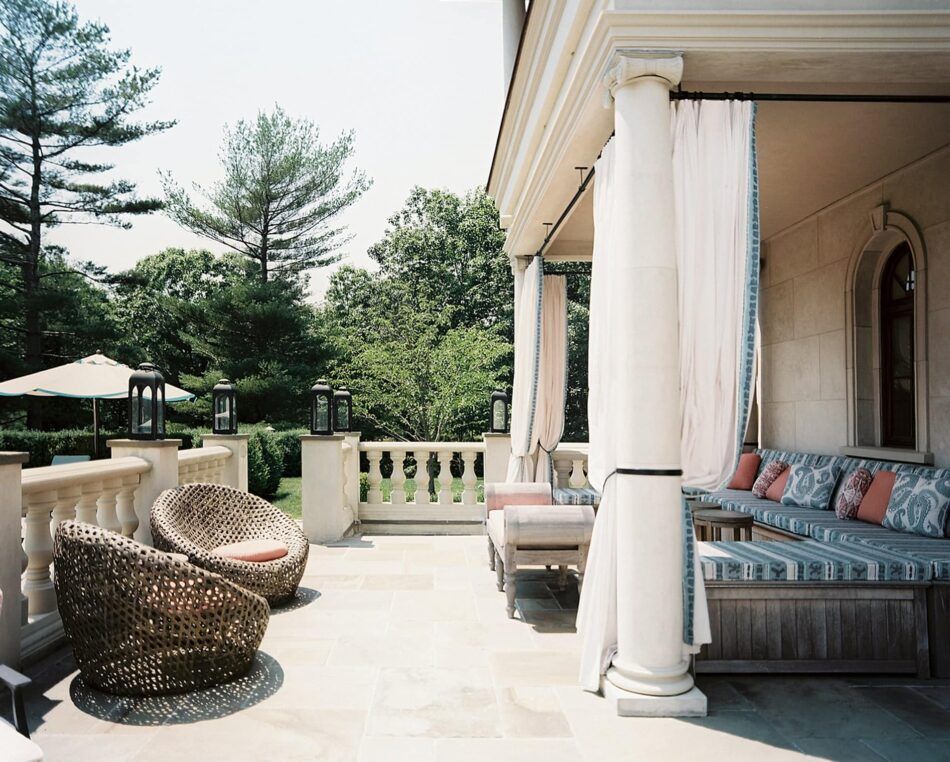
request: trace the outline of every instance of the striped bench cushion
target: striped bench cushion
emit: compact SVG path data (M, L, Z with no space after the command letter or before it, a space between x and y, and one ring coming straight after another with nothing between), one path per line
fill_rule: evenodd
M599 492L591 486L585 487L566 487L554 489L553 499L555 504L564 505L586 505L599 506L601 497Z
M708 581L800 581L804 582L859 581L928 581L931 576L929 564L907 555L854 542L827 544L811 540L799 542L702 542L698 543L704 579Z

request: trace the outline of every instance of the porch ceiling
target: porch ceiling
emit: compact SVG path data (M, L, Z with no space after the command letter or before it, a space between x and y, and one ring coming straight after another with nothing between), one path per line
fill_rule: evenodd
M787 103L767 102L758 106L757 132L761 201L761 226L763 238L767 238L845 196L914 161L950 143L950 104ZM558 232L545 254L550 259L589 259L593 240L592 192L588 191Z

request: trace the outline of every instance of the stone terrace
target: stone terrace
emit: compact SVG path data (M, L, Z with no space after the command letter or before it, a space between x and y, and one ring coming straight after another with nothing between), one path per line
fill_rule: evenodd
M87 689L79 682L69 650L62 650L29 670L35 682L28 699L34 736L52 762L191 759L205 762L243 760L541 760L703 759L755 760L787 758L926 760L950 759L950 683L899 680L760 677L699 678L699 686L709 695L710 715L703 719L621 719L605 701L576 687L578 640L573 628L577 596L576 587L557 592L553 576L541 571L520 581L518 604L523 620L508 620L487 561L484 537L386 537L357 538L331 547L314 546L297 603L273 613L255 670L248 677L218 689L161 699L116 699Z

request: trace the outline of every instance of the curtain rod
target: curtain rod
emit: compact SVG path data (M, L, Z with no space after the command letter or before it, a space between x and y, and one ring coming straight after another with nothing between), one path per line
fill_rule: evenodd
M715 101L730 100L772 102L887 103L922 104L931 104L950 103L950 95L894 95L872 94L828 94L782 93L728 92L712 92L679 90L670 92L670 100L711 100ZM595 173L592 166L578 189L549 231L533 256L542 256L560 226L584 193Z
M671 91L670 100L729 100L752 101L793 102L830 102L853 103L890 103L923 104L950 103L950 95L834 94L781 93L729 92Z

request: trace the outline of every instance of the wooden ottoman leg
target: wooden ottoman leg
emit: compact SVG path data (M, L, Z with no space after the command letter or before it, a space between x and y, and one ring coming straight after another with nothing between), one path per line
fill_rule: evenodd
M560 589L566 588L567 584L567 577L568 567L565 565L560 565L558 568L558 584Z
M498 591L504 591L505 568L503 559L496 550L494 568L496 572L497 586Z
M505 590L507 602L507 608L508 618L514 618L515 613L516 595L517 586L514 573L506 572L504 576L505 582Z
M589 549L589 545L583 545L578 548L579 556L577 566L577 583L578 591L580 594L586 569L586 562Z
M489 564L491 570L495 570L495 551L493 543L490 536L487 539L488 546Z

